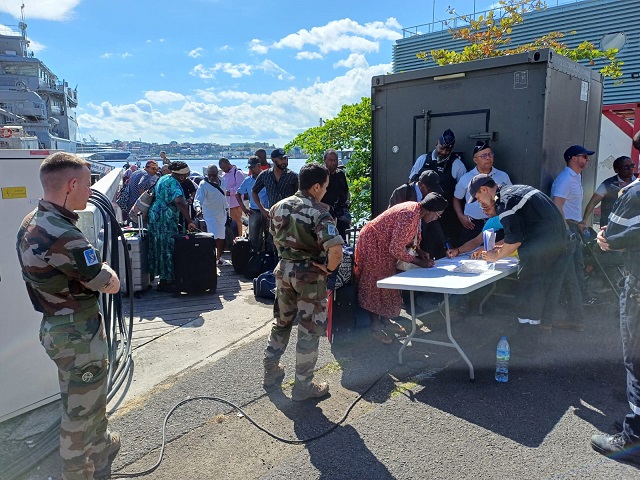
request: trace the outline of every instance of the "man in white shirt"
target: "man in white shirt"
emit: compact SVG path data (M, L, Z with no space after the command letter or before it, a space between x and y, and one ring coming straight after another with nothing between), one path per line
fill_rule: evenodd
M573 247L573 269L571 263L567 268L564 283L569 293L570 300L569 307L569 314L563 322L555 322L555 327L566 328L581 331L585 329L582 323L582 304L594 304L596 299L592 299L587 295L584 271L584 262L581 243L576 239L587 227L582 221L582 207L583 197L582 178L581 174L588 164L590 155L596 153L578 145L573 145L564 152L565 168L556 178L551 189L551 198L564 217L569 229L576 237Z
M462 176L458 182L455 188L453 200L453 208L462 227L460 235L459 246L474 238L480 233L488 216L483 212L482 208L478 202L471 202L472 198L469 192L469 183L477 174L485 174L490 176L498 186L512 185L508 174L493 167L494 159L494 155L488 141L478 141L474 147L473 158L476 167L471 170ZM466 202L463 207L463 200Z

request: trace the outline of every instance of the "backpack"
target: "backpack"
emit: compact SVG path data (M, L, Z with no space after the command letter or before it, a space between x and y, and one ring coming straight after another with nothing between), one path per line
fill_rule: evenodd
M275 276L272 269L261 274L253 280L253 289L255 298L264 298L272 300L275 300L275 295L276 283Z

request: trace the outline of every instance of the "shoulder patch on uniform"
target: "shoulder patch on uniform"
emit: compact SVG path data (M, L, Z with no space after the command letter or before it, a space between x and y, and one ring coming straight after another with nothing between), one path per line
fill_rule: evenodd
M332 224L329 224L328 227L328 233L331 235L336 235L337 233L336 227Z
M94 249L88 248L90 249L85 249L83 253L86 265L89 266L95 265L99 263L98 255Z

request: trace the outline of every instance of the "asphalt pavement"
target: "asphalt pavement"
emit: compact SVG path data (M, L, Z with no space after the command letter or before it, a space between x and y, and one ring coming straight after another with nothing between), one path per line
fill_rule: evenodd
M613 421L622 419L628 409L615 299L609 293L608 304L588 308L584 333L556 329L542 337L538 355L531 359L512 349L508 384L494 381L495 349L501 336L513 337L517 328L513 299L494 297L485 307L484 315L453 316L453 334L474 364L476 381L470 382L467 367L453 348L417 343L405 350L403 366L398 364L399 342L386 346L376 342L365 328L341 330L332 344L322 339L316 377L330 382L332 395L320 401L290 402L295 357L295 330L284 358L287 372L282 386L266 393L262 386L262 353L269 327L270 306L252 299L249 289L241 289L231 301L243 306L235 309L225 302L215 316L203 315L205 329L208 324L232 328L237 319L255 318L256 329L228 348L200 359L139 392L133 400L121 399L110 419L111 428L122 434L123 447L114 464L114 471L129 473L145 471L155 465L160 451L162 422L173 406L190 397L213 396L233 402L274 435L290 439L305 439L323 434L341 420L348 408L356 402L345 421L328 434L305 444L286 444L257 429L233 407L208 400L194 400L179 407L168 421L163 462L143 478L164 479L297 479L416 479L420 478L493 479L637 479L640 475L636 467L607 459L590 449L589 440L592 433L613 432ZM54 453L23 478L35 480L59 478L60 463ZM436 312L424 318L423 335L445 340L445 321ZM0 440L4 442L29 419L29 414L0 427ZM155 352L152 342L144 347L146 356L171 354L171 341ZM411 323L405 312L400 320L406 327ZM186 334L179 328L168 336ZM185 337L178 342L184 349ZM231 275L230 267L222 272Z

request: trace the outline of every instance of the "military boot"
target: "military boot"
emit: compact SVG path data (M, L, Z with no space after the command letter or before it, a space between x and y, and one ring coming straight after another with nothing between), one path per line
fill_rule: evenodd
M280 364L268 365L264 365L264 375L263 386L266 388L275 386L277 383L281 383L285 373L284 365Z
M309 399L315 399L323 397L329 393L329 384L326 382L319 383L313 382L307 385L301 386L300 383L296 382L292 390L292 397L291 397L293 401L303 401Z

